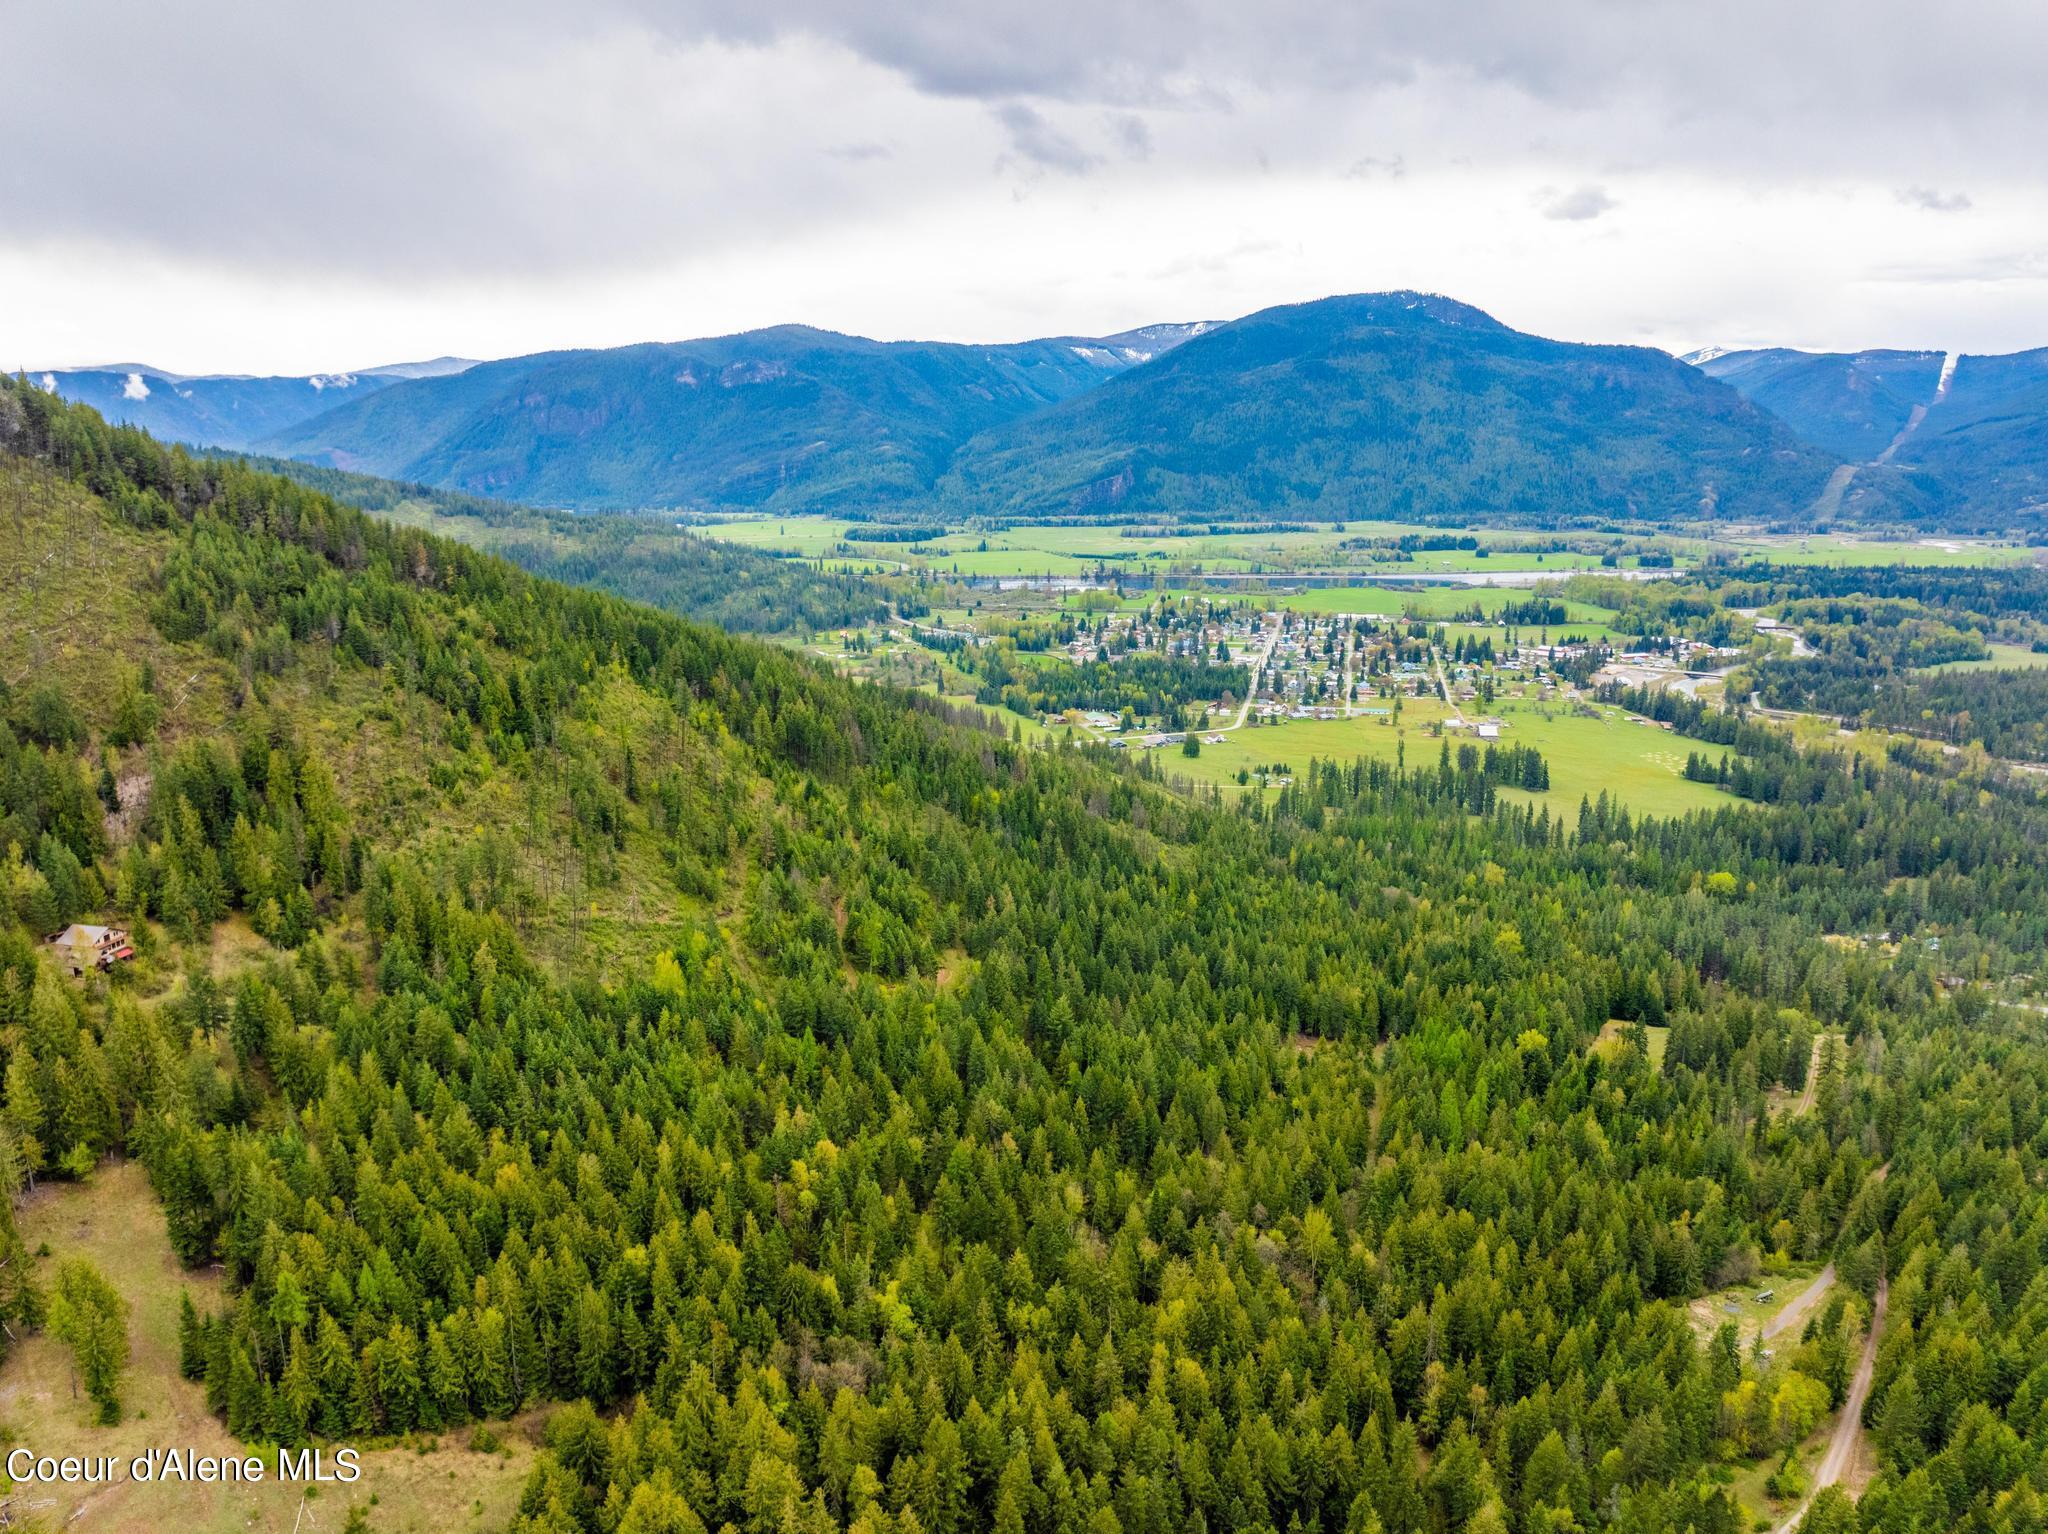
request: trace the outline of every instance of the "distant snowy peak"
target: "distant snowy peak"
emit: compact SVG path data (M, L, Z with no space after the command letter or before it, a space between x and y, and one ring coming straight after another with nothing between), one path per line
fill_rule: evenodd
M1683 355L1678 359L1682 362L1694 366L1701 366L1731 353L1731 348L1716 346L1707 346Z
M1129 365L1142 364L1216 327L1218 322L1202 321L1154 324L1096 339L1093 344L1114 354Z
M1117 371L1141 365L1199 335L1217 327L1215 321L1154 324L1104 337L1078 338L1068 345L1072 353L1091 365Z

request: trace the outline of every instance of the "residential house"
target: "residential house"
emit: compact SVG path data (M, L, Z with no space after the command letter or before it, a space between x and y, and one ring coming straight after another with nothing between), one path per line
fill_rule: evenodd
M83 975L89 969L110 970L115 963L131 960L135 953L125 929L77 923L48 938L48 943L60 964L68 968L73 977Z

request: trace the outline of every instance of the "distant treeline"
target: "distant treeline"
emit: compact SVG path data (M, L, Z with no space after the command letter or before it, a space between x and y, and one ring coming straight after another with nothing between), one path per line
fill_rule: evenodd
M1001 705L1024 714L1056 713L1075 708L1119 713L1128 708L1137 717L1182 720L1190 705L1212 702L1226 695L1242 700L1251 684L1246 667L1151 653L1133 655L1122 661L1012 668L1000 650L990 649L979 652L977 701L985 705Z
M2025 760L2048 760L2048 669L1907 672L1877 665L1828 667L1809 661L1770 661L1756 668L1757 695L1767 705L1832 715L1854 723L1920 735L1959 746L1979 740L1992 755Z
M1676 733L1698 740L1728 746L1745 756L1786 755L1795 749L1783 733L1729 711L1705 703L1694 697L1664 689L1624 687L1610 684L1596 690L1598 700L1658 722L1670 724Z
M947 536L949 529L942 525L932 524L900 524L870 522L848 524L843 535L844 541L870 543L921 543Z
M1985 626L1994 619L2021 617L2048 619L2048 569L2035 565L1996 567L1948 566L1791 566L1761 564L1741 567L1720 590L1723 600L1732 607L1762 607L1801 599L1861 598L1915 601L1961 623Z
M1952 745L1980 741L1993 755L2033 761L2048 760L2048 668L1938 672L1893 679L1877 689L1860 716L1865 723L1913 733L1933 734Z

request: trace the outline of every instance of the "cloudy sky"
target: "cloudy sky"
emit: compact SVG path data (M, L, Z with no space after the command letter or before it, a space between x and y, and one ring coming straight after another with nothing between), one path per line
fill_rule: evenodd
M794 319L887 338L1008 339L1234 314L1334 292L1410 286L1446 292L1546 335L1662 345L1936 346L2000 351L2048 344L2048 8L2033 0L1798 0L1258 0L968 0L915 7L896 0L504 0L489 9L424 0L278 1L0 0L0 88L17 129L0 167L0 366L142 361L181 371L303 372L447 353L479 356L719 333Z

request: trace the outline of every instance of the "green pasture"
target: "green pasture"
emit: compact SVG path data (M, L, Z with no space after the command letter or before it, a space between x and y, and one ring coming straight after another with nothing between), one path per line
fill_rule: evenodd
M1550 768L1551 788L1543 793L1503 790L1511 797L1547 804L1553 814L1574 815L1581 800L1607 792L1638 814L1665 817L1742 802L1719 788L1686 780L1681 771L1688 750L1704 749L1656 726L1631 724L1619 709L1597 708L1589 718L1565 704L1502 696L1487 714L1505 722L1499 743L1532 745L1542 752ZM1238 792L1237 771L1279 762L1301 773L1314 758L1347 762L1360 757L1391 761L1403 749L1408 767L1434 764L1443 742L1482 744L1469 734L1451 732L1438 739L1428 728L1448 715L1440 699L1403 697L1400 720L1360 715L1334 721L1292 720L1228 732L1222 745L1204 745L1198 758L1186 758L1175 746L1160 749L1157 763L1166 775ZM1481 717L1477 704L1466 707L1466 718ZM1374 698L1369 707L1392 707Z

